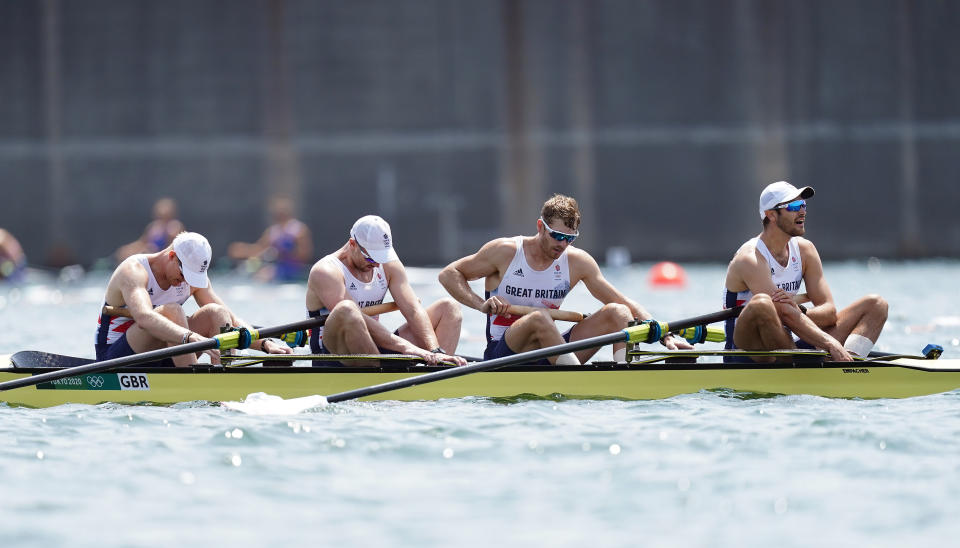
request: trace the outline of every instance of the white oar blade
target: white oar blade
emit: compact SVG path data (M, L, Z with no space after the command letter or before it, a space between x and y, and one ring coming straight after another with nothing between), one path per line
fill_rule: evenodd
M287 399L261 392L248 395L242 402L229 401L221 403L223 407L250 415L290 415L302 413L310 409L327 406L328 402L324 396L316 395Z

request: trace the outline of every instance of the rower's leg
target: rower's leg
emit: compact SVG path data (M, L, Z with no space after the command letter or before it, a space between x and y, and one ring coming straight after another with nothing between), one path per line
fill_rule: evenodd
M886 321L888 313L888 304L881 296L873 294L862 297L849 306L838 312L837 317L837 325L825 331L839 341L844 341L844 347L852 335L868 338L869 342L876 343Z
M168 343L158 339L139 326L135 324L126 333L128 343L133 350L138 353L176 345L178 343ZM189 329L188 318L180 305L176 304L167 304L156 307L154 310L172 322ZM181 356L173 357L173 363L177 366L190 366L196 363L197 357L194 353Z
M789 349L796 348L792 338L783 326L775 305L771 297L765 294L757 294L745 305L737 320L734 332L734 343L737 348L745 350L762 350ZM773 358L754 358L755 361L772 362Z
M461 332L462 316L460 304L452 298L443 298L429 306L425 309L440 347L451 354L455 352L458 345ZM398 335L403 338L426 350L433 350L424 346L424 341L418 340L409 324L405 323L398 330Z
M364 316L357 304L350 300L342 300L331 311L324 325L323 336L323 345L331 354L379 354L379 350L373 340L366 325ZM378 361L367 362L351 361L347 365L378 365Z
M570 335L570 341L582 340L591 337L608 334L626 328L633 317L632 313L627 306L617 303L609 303L574 326ZM581 363L585 363L596 354L599 348L579 350L576 355ZM620 349L625 348L625 343L615 343L613 347L614 355Z
M210 303L202 306L187 319L189 329L194 332L206 337L211 338L220 334L223 327L231 327L233 319L231 312L225 306L214 303ZM220 364L219 351L208 351L212 364ZM176 365L182 365L177 362L177 358L173 358ZM203 353L199 353L195 355L197 359ZM196 364L196 359L192 362Z
M510 349L517 353L563 344L566 342L558 330L553 320L546 311L537 311L520 317L508 328L504 335L505 340ZM555 363L557 357L547 358L551 363Z

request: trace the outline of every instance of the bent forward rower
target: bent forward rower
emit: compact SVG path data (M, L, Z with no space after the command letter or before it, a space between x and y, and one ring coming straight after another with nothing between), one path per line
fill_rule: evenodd
M168 247L155 253L132 255L120 263L109 280L104 301L105 307L98 320L95 347L97 360L101 361L176 345L199 341L219 334L221 326L251 327L235 316L215 293L207 275L212 253L210 245L202 235L191 232L183 232L176 236ZM271 353L289 354L293 351L284 343L271 339L254 341L252 348ZM191 353L160 361L156 365L172 366L188 366L196 364L198 355ZM188 317L181 306L192 296L200 308ZM126 309L129 315L114 315L106 306ZM219 363L219 351L209 351L213 363Z

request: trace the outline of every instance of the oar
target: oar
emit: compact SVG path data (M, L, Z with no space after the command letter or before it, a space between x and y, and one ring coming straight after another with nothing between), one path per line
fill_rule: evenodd
M246 348L254 341L300 331L323 325L329 314L274 327L255 329L244 329L220 334L215 337L196 342L179 345L64 369L0 383L0 392L82 374L93 373L156 361L183 355L215 349L225 350L235 348ZM387 312L396 308L395 303L391 302L360 309L367 314L375 314Z
M741 306L713 313L668 323L644 323L611 333L549 347L429 373L363 388L356 389L326 396L325 401L331 403L349 400L423 384L533 361L562 354L619 342L657 342L660 338L660 334L695 326L708 324L736 317L743 310Z

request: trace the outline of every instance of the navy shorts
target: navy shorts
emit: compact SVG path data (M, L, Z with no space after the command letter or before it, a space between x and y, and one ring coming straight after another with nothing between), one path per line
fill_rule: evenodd
M495 341L489 341L484 353L484 361L514 355L518 353L509 347L505 340L505 337ZM532 363L534 365L551 365L548 359L544 358ZM562 337L565 342L569 342L572 329L564 333Z
M118 340L111 344L95 344L96 361L101 361L133 355L137 353L128 344L126 332ZM175 365L170 357L159 361L145 363L139 365L149 367L174 367Z

